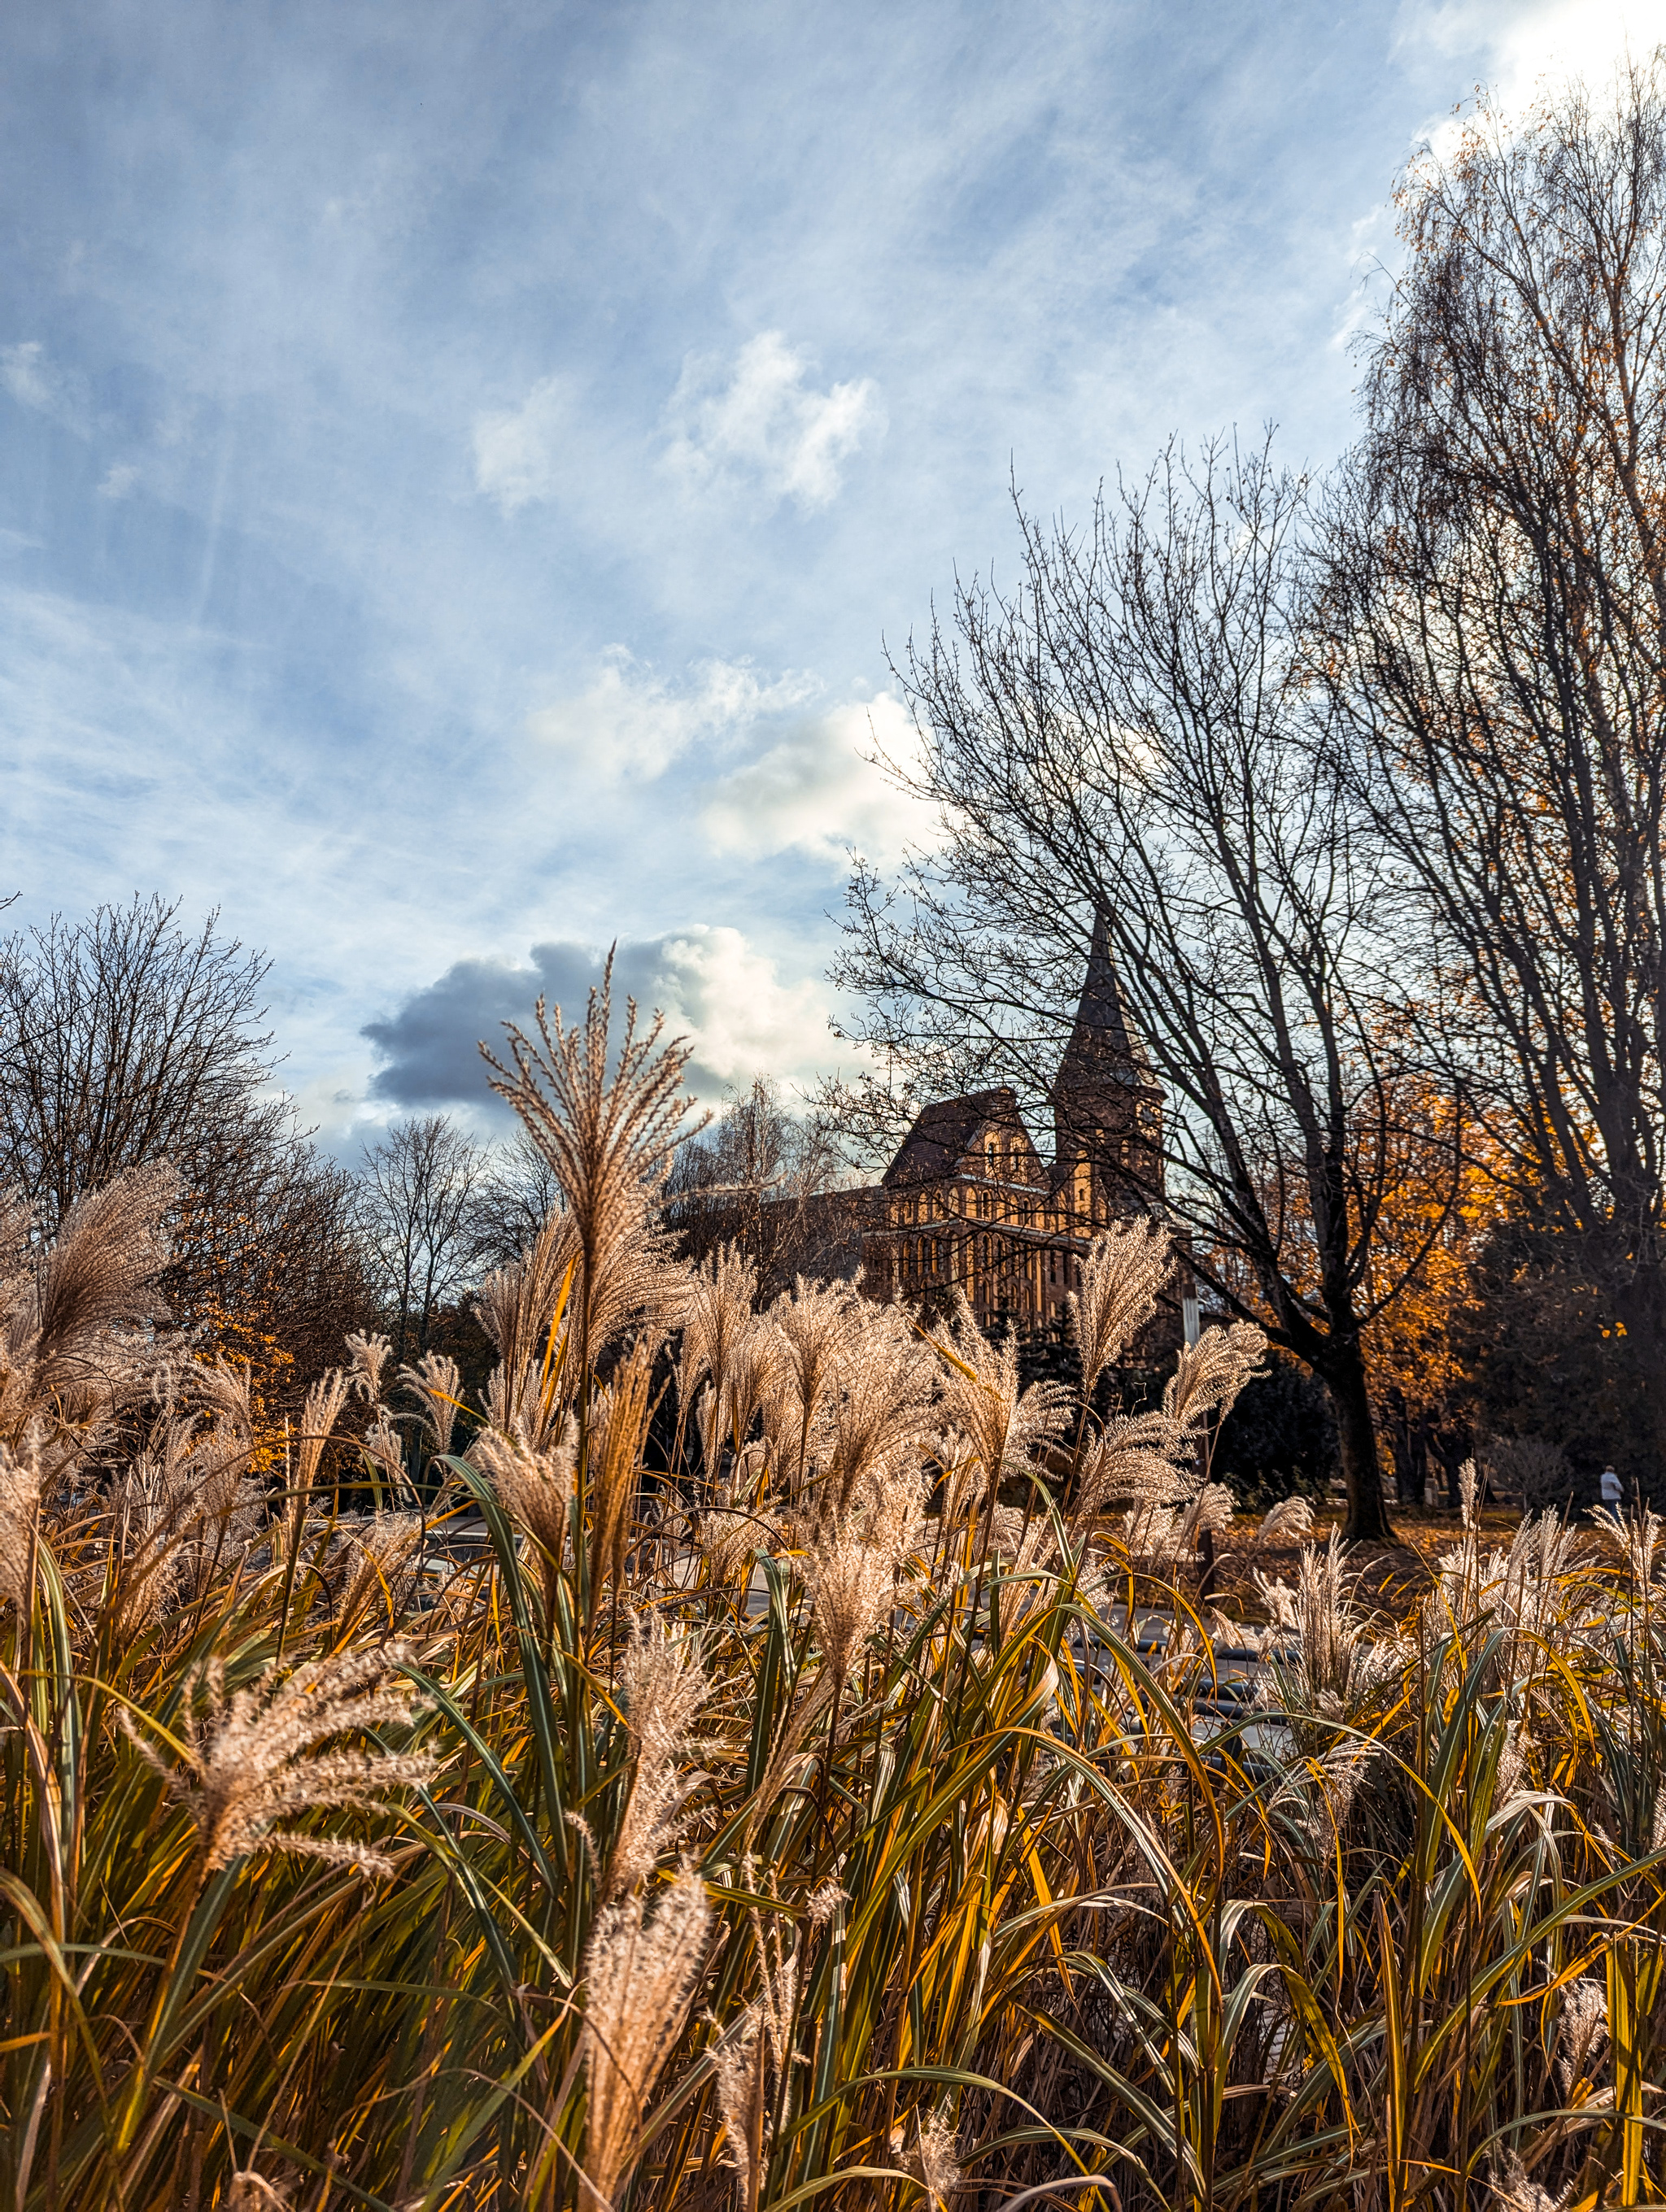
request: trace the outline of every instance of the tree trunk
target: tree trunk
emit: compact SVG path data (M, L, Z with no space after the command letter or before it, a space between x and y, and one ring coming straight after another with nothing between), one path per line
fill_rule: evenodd
M1639 1389L1642 1433L1636 1437L1637 1475L1643 1495L1653 1501L1666 1462L1666 1280L1651 1255L1620 1271L1613 1292L1614 1308L1625 1330L1623 1345L1616 1347L1615 1368L1636 1376Z
M1393 1541L1395 1534L1387 1513L1374 1421L1367 1388L1365 1362L1356 1341L1335 1346L1321 1371L1331 1398L1337 1426L1341 1467L1348 1504L1343 1534L1347 1540Z

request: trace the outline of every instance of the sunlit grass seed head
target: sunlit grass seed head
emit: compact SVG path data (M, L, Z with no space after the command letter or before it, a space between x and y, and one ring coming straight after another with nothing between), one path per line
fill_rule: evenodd
M648 2098L680 2034L705 1950L711 1917L703 1880L694 1869L685 1866L660 1893L651 1917L638 1897L606 1907L598 1915L585 1959L584 2060L588 2094L584 2157L585 2202L611 2208L621 2178L630 2162Z
M201 1871L211 1875L240 1857L281 1850L355 1867L368 1875L388 1873L392 1862L374 1846L335 1836L318 1837L281 1824L315 1810L348 1808L383 1814L396 1811L400 1793L426 1785L435 1772L435 1760L425 1756L319 1748L337 1736L386 1728L408 1729L417 1711L414 1693L394 1677L415 1656L411 1646L391 1644L379 1649L344 1653L299 1668L286 1679L273 1675L226 1696L222 1662L216 1658L195 1668L186 1680L179 1731L183 1756L177 1765L152 1746L124 1712L121 1724L142 1755L164 1778L196 1826Z
M1171 1238L1157 1223L1136 1221L1095 1235L1081 1262L1079 1287L1067 1294L1065 1303L1069 1330L1081 1354L1081 1395L1090 1399L1106 1369L1113 1364L1155 1312L1158 1297L1173 1265Z
M569 1513L573 1488L578 1439L577 1421L569 1413L554 1448L544 1450L489 1427L481 1430L470 1446L468 1459L488 1479L501 1505L516 1527L534 1540L550 1560L559 1565L570 1550Z

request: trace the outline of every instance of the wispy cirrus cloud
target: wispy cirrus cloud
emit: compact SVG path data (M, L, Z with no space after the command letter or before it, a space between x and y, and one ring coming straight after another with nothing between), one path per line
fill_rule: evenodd
M477 490L495 501L507 516L530 504L554 500L561 489L563 452L575 433L577 398L572 379L554 374L536 382L518 407L483 412L476 417L471 435Z
M46 416L83 438L89 434L90 410L86 378L79 372L64 368L53 362L41 341L30 340L0 347L0 384L16 402Z
M1512 17L1542 24L1550 0L1474 0L1436 15L1451 40L1395 40L1402 0L1290 0L1275 10L1055 9L1043 38L1024 13L934 0L827 10L746 0L714 12L558 8L498 18L452 0L405 14L357 0L296 0L283 12L83 1L0 19L0 193L30 216L0 234L0 722L6 734L0 863L28 919L158 886L271 950L286 1077L331 1129L374 1111L363 1023L487 947L664 943L690 915L740 943L684 932L744 1018L787 993L826 961L830 884L851 844L882 860L915 836L904 804L861 757L888 727L885 650L964 572L1010 557L1012 477L1037 511L1079 516L1102 473L1141 464L1167 434L1277 418L1316 465L1349 434L1351 374L1325 340L1363 245L1350 227L1382 203L1415 129L1505 56ZM785 1069L820 1020L763 1030Z
M827 506L841 489L842 464L883 437L887 422L878 385L870 377L836 383L820 392L806 382L813 363L772 329L744 344L731 367L708 355L689 355L667 410L669 469L692 488L737 482L755 489L771 505L790 499L806 512Z

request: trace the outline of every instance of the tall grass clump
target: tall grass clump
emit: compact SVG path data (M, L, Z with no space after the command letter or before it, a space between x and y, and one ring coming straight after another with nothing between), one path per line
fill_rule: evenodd
M1292 1583L1266 1579L1256 1694L1232 1698L1188 1563L1231 1500L1206 1480L1207 1436L1262 1353L1254 1329L1207 1331L1151 1411L1094 1413L1095 1385L1150 1314L1170 1255L1145 1223L1096 1239L1075 1306L1081 1390L1032 1383L965 1310L934 1329L842 1284L804 1283L768 1304L739 1253L689 1269L658 1231L685 1055L653 1028L612 1042L605 987L576 1028L541 1013L496 1073L562 1194L532 1246L480 1293L499 1364L472 1407L443 1359L391 1373L385 1345L360 1339L315 1391L277 1474L236 1370L192 1358L153 1300L171 1186L134 1178L84 1202L44 1251L12 1208L0 1257L0 2203L26 2208L327 2207L980 2208L1020 2199L1110 2208L1642 2204L1661 2194L1662 1529L1648 1514L1578 1534L1547 1516L1492 1551L1466 1526L1411 1625L1388 1637L1362 1613L1341 1547L1303 1550Z

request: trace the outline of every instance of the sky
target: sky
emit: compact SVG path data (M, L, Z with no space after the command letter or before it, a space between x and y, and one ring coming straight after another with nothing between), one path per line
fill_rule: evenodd
M0 19L0 883L21 927L156 891L271 955L271 1024L302 1115L344 1158L400 1114L444 1109L493 1127L477 1045L547 994L572 1012L613 942L619 981L692 1040L694 1087L709 1101L766 1072L793 1090L840 1063L826 977L853 849L884 867L932 829L866 757L909 735L891 665L958 574L1013 569L1012 483L1032 510L1079 519L1104 477L1143 470L1162 442L1276 424L1285 459L1322 467L1350 438L1359 337L1392 264L1395 172L1483 82L1515 106L1576 67L1597 81L1666 35L1666 0L1070 0L528 5L514 0L58 0Z

